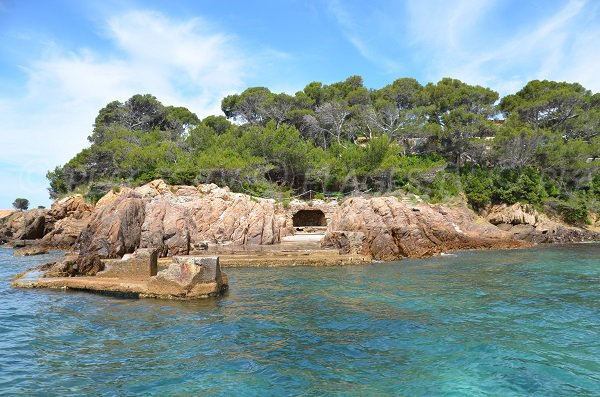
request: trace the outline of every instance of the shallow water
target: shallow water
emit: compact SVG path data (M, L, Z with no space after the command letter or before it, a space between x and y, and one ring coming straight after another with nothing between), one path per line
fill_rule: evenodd
M184 395L262 396L273 395L366 395L521 396L600 395L600 244L585 244L524 250L469 252L429 259L331 268L298 268L227 269L231 290L222 298L193 302L126 299L80 292L9 289L10 277L26 268L48 261L53 257L12 258L12 250L0 249L0 395Z

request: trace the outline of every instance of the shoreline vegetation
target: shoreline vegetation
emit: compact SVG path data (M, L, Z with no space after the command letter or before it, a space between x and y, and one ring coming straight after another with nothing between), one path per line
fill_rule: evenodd
M277 94L264 87L254 87L222 99L223 116L209 116L202 120L186 108L162 105L153 95L136 95L124 102L113 101L100 110L89 138L90 145L65 164L48 173L51 197L57 198L79 192L92 204L108 192L126 186L139 186L159 178L172 185L195 185L212 183L254 196L275 199L283 203L312 190L311 198L342 197L358 192L367 192L373 195L412 194L432 203L465 202L479 213L494 205L523 203L567 223L583 226L597 223L600 204L600 94L594 94L577 83L532 80L516 94L502 97L489 88L474 86L449 78L424 85L412 78L401 78L380 89L368 89L360 76L351 76L344 81L331 84L313 82L294 95Z

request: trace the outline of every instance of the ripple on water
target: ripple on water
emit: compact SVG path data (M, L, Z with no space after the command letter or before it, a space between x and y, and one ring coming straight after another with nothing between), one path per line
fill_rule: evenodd
M228 269L231 289L223 298L194 302L125 299L68 291L16 290L8 288L11 276L54 257L12 258L12 251L0 248L0 394L5 395L387 395L600 395L600 245L589 245L495 252L465 252L426 260L385 263L357 267L311 268Z

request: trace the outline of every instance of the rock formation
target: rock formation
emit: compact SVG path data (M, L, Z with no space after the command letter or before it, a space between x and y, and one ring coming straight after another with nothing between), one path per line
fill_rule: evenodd
M371 255L377 259L429 256L452 249L513 247L523 245L520 241L531 243L580 241L600 238L600 234L554 222L527 205L495 206L486 214L487 219L479 218L466 207L448 207L424 204L414 204L391 197L349 198L343 202L315 200L308 202L293 200L285 205L274 200L253 197L211 184L196 186L169 186L160 179L134 189L123 188L119 191L111 191L98 201L95 207L85 202L82 196L76 195L57 201L50 210L34 210L14 213L0 223L0 242L19 241L21 246L30 245L29 239L37 239L43 248L72 248L82 259L66 272L72 275L101 271L94 256L104 259L117 258L141 248L156 248L159 256L174 256L200 252L212 244L255 245L277 244L284 237L304 228L294 224L294 220L320 230L327 224L327 232L322 244L348 254Z
M34 209L27 211L14 212L5 219L0 226L0 243L9 243L13 245L20 240L38 240L37 245L48 248L56 248L67 249L71 247L91 217L94 206L85 202L81 195L74 195L55 201L50 210L40 209Z
M159 179L136 189L123 189L119 194L109 193L110 197L99 201L96 212L76 243L75 250L81 253L96 253L105 258L115 258L134 251L138 247L157 247L161 256L185 255L189 253L192 246L203 246L206 242L217 243L227 242L234 244L270 244L277 243L285 232L286 219L284 211L272 200L259 199L220 188L213 184L195 187L185 186L169 186Z
M511 235L484 221L479 223L467 208L449 208L425 204L412 205L392 197L367 198L350 198L343 203L333 217L328 227L327 232L322 244L349 252L356 251L365 255L370 255L377 259L387 260L405 257L426 257L450 250L462 249L518 247L525 244L512 240Z
M4 243L16 240L30 240L42 238L46 232L46 210L40 209L34 209L27 211L17 211L5 218L0 228L0 243Z
M138 193L127 188L117 198L95 211L92 218L79 237L73 249L78 252L80 256L97 255L103 258L113 258L120 257L127 253L133 253L140 245L140 236L145 214L145 202Z
M45 247L66 249L71 248L79 236L81 232L88 224L95 206L85 202L84 197L78 194L61 199L52 204L51 208L46 215L46 224L49 230L44 236L40 244Z
M600 233L595 232L575 227L571 227L552 220L545 215L540 213L531 205L517 203L510 206L504 205L498 205L491 208L486 217L489 222L495 225L500 229L506 231L512 235L514 239L526 241L534 243L563 243L581 241L600 240Z

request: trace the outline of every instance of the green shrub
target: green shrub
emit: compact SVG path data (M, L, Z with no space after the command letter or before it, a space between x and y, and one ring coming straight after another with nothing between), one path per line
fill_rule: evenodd
M546 200L544 209L549 213L560 216L565 222L572 224L586 224L590 223L589 214L589 208L586 199L582 197L571 197L564 200L554 199L550 199Z
M459 195L462 191L462 185L459 177L456 173L439 172L432 181L429 194L432 202L444 202Z
M491 203L494 190L494 184L490 172L479 169L478 170L464 174L462 177L463 186L466 197L471 206L476 209L480 209L490 204Z

